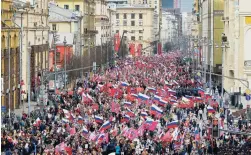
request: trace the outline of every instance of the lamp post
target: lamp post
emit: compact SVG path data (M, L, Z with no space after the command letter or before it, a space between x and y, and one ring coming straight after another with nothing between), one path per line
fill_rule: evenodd
M66 37L65 35L63 43L64 45L64 72L65 70L64 75L64 88L66 88L66 46L67 40L66 42Z
M30 110L31 112L30 105L30 101L31 97L30 99L31 93L30 89L31 85L31 81L30 72L30 66L31 68L30 64L31 52L31 48L30 43L29 41L27 50L28 52L27 56L28 62L27 60L28 66L28 73L27 71L28 77L28 83L27 81L28 87L28 115L30 118Z

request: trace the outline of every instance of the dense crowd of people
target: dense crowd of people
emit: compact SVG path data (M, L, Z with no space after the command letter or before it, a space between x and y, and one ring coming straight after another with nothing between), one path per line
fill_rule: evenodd
M57 90L55 94L51 97L53 104L47 105L43 111L33 111L30 117L24 113L21 118L15 118L11 119L12 124L11 129L7 127L9 123L9 119L2 119L1 142L1 150L7 155L12 154L25 155L34 154L87 155L91 154L96 155L102 154L107 155L111 153L128 155L139 154L145 155L152 154L172 154L176 155L195 154L237 154L250 152L251 148L251 142L248 136L237 136L233 134L221 133L219 138L214 138L210 128L214 119L222 120L223 123L219 123L222 128L224 126L224 114L220 111L219 104L208 94L201 88L202 84L199 77L195 78L189 70L189 65L181 62L181 55L178 51L159 56L132 58L118 61L116 65L108 69L102 74L96 74L91 77L88 77L81 82L76 83L75 87L65 91ZM250 124L240 123L240 131L250 127ZM216 117L217 114L223 117Z

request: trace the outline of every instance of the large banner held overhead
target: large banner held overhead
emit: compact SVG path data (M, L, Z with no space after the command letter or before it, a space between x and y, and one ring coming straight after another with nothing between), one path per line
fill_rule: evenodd
M119 51L120 41L120 37L119 33L116 33L114 36L114 49L117 53Z

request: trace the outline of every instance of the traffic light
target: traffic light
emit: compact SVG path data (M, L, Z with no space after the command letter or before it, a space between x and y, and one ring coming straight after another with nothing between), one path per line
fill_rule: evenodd
M219 130L218 119L214 119L213 122L212 135L213 137L218 138L219 136Z

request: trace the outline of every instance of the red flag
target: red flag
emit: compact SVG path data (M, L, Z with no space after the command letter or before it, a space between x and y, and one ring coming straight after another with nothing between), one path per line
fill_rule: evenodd
M137 48L137 52L138 56L141 56L142 46L142 44L138 44Z
M158 43L158 54L161 55L162 53L162 48L161 43Z
M155 122L152 122L150 126L149 125L148 130L153 131L154 131L157 126L158 122L154 121Z
M71 134L69 135L74 135L76 132L75 128L71 128L69 133Z
M130 43L130 47L129 45L130 51L130 53L134 58L135 54L135 44L134 43Z
M114 46L115 44L114 49L117 53L118 52L120 44L120 37L119 33L116 33L114 36Z

